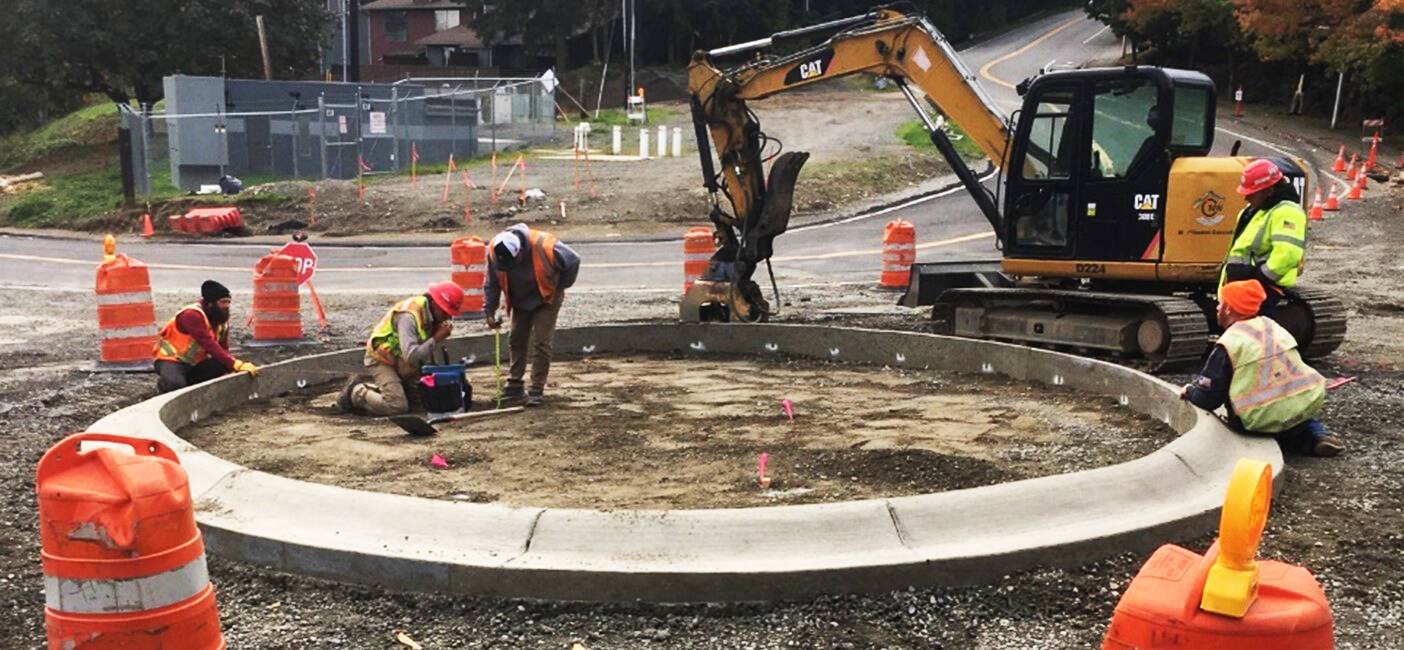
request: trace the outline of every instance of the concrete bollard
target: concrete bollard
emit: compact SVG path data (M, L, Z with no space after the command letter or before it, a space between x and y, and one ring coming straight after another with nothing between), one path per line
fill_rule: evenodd
M661 158L667 156L668 128L665 126L659 126L658 129L657 152L657 156Z
M646 160L649 156L649 130L646 128L641 128L639 132L639 157Z
M619 124L612 127L612 148L611 153L614 155L619 155L622 151L622 128Z
M673 127L672 152L672 157L680 157L682 154L682 131L680 127Z

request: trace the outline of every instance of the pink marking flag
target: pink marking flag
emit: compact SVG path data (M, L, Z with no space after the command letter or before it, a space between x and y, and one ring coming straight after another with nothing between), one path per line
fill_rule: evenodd
M447 468L448 464L444 458L436 453L432 455L430 461L431 465L438 468Z
M792 423L794 421L793 408L791 401L788 399L781 399L781 405L782 409L786 416L788 421Z
M767 474L768 456L768 452L762 452L758 459L758 482L762 489L766 489L770 486L771 480Z

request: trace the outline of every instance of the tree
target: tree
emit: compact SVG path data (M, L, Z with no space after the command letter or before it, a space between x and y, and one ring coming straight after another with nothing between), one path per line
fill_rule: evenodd
M144 104L153 104L163 96L162 77L172 73L217 74L224 70L232 76L261 76L262 67L254 16L265 15L270 55L277 69L299 73L314 69L321 46L330 28L330 17L320 3L297 0L246 0L234 3L223 0L72 0L57 4L43 0L13 0L10 25L22 25L12 36L8 58L19 56L24 64L18 79L30 83L48 84L77 91L102 93L117 103L129 103L133 98Z

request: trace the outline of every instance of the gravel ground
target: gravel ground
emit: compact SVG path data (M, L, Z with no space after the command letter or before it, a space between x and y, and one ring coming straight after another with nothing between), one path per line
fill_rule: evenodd
M670 606L629 603L607 605L478 599L395 592L286 575L215 558L209 560L226 636L232 648L401 648L394 635L400 629L427 648L569 648L577 640L592 648L902 648L1053 649L1098 647L1116 600L1145 557L1127 553L1070 569L1042 568L1010 575L989 586L914 589L880 594L830 596L797 602ZM1327 375L1348 374L1359 378L1328 397L1325 420L1350 446L1342 457L1331 459L1289 457L1285 484L1272 509L1260 556L1305 565L1320 578L1335 613L1337 649L1404 648L1404 586L1397 560L1404 541L1397 524L1404 512L1400 467L1404 465L1403 422L1404 294L1396 278L1404 268L1398 224L1401 196L1377 186L1367 201L1313 228L1305 282L1336 289L1350 308L1351 330L1344 347L1319 366ZM6 440L0 454L0 648L43 648L42 601L33 477L35 461L52 442L112 410L153 395L151 375L93 375L80 368L95 355L97 338L88 297L76 293L6 290L0 294L0 407ZM839 287L794 293L787 320L922 329L919 315L842 316L828 309L889 304L893 295ZM562 326L601 322L668 320L677 312L668 297L640 299L580 296L562 317ZM329 296L332 329L300 354L358 345L370 323L395 296ZM1317 164L1329 164L1337 142L1324 134L1267 120L1237 127L1307 148ZM158 313L167 314L187 297L158 294ZM1171 540L1201 552L1211 539ZM257 362L280 358L277 350L250 354ZM249 295L236 295L236 310L246 309ZM40 304L43 320L25 316Z

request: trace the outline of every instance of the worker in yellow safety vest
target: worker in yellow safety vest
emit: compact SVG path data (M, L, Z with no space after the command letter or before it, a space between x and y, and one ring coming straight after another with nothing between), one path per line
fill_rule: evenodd
M406 386L418 381L420 368L432 359L439 345L449 337L453 330L452 318L460 314L464 296L462 288L450 280L430 284L425 293L400 300L378 321L368 339L363 363L371 377L371 382L362 382L359 377L353 377L344 385L336 404L344 412L357 412L383 416L408 413L409 403Z
M163 393L210 380L232 372L245 372L256 376L258 369L254 364L236 359L230 354L228 344L228 324L232 303L231 294L225 286L213 280L206 280L201 287L201 299L181 308L162 328L153 350L158 378L157 385L158 391Z
M1326 379L1303 361L1296 349L1297 343L1290 333L1270 318L1258 315L1265 293L1261 285L1252 279L1225 283L1221 288L1217 314L1219 322L1225 329L1195 380L1183 388L1181 397L1206 410L1212 411L1227 404L1229 425L1245 432L1273 435L1284 449L1321 456L1335 456L1345 449L1341 439L1328 433L1316 416L1321 412L1324 399Z
M495 330L500 324L495 315L500 302L504 303L511 322L509 341L510 354L509 375L502 397L505 403L524 401L528 407L542 404L552 353L555 326L566 289L572 286L578 274L580 259L574 250L559 241L550 233L530 228L525 224L517 224L493 236L489 246L488 267L484 283L484 313L487 326ZM528 357L531 361L530 389L524 390L524 378Z
M1302 267L1305 252L1307 216L1300 203L1300 197L1277 165L1266 159L1257 159L1244 168L1237 192L1248 200L1248 205L1239 213L1232 243L1221 270L1220 286L1237 280L1255 280L1261 284L1266 296L1259 314L1271 317L1285 290L1294 287Z

